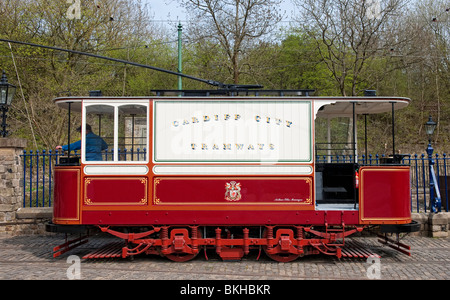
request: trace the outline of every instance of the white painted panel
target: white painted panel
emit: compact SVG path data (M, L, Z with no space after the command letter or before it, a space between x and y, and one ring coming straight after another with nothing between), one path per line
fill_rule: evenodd
M149 171L147 166L122 166L118 165L114 166L89 165L84 167L84 173L87 175L146 175Z
M311 101L281 101L223 100L208 101L202 100L154 101L154 162L161 162L294 162L312 162L311 131Z
M238 166L190 166L184 165L180 166L172 165L165 165L163 166L154 166L153 173L157 175L227 175L231 174L236 175L308 175L312 174L312 166Z

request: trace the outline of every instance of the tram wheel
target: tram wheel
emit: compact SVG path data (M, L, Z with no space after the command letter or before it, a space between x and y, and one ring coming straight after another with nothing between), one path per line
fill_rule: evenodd
M291 262L295 260L301 256L297 254L284 253L280 253L272 254L266 252L267 245L264 249L265 252L268 257L275 261L280 262Z
M197 252L198 253L191 254L193 253L179 252L174 252L169 254L165 254L165 257L172 261L177 262L185 262L189 261L193 259L199 254L201 249L200 250L200 246ZM197 237L198 239L202 238L202 233L199 231L198 230Z
M272 248L269 253L269 247L266 245L262 247L266 255L274 261L286 263L287 262L291 262L299 258L302 255L287 252L283 252L279 251L274 253L274 249L280 248L278 247L280 246L276 246ZM267 238L269 230L266 227L263 233L263 238ZM275 236L275 230L273 230L272 236Z
M195 254L181 253L174 253L165 255L165 257L172 261L177 262L185 262L189 261L193 259L197 256L199 252Z

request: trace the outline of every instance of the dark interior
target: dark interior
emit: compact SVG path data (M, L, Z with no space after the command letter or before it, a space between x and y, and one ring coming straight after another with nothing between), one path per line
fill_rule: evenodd
M355 203L357 195L355 185L355 172L357 168L357 164L347 163L321 163L316 165L316 198L317 204L326 204Z

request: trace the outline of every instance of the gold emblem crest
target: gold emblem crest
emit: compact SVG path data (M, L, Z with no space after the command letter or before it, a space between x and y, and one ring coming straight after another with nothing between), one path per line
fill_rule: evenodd
M228 201L237 201L241 200L242 197L241 192L241 184L234 181L232 181L230 182L225 184L226 191L225 195L225 199Z

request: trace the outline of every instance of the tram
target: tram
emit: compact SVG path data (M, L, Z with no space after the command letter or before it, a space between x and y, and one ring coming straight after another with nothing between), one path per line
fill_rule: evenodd
M54 171L54 211L52 223L46 227L51 232L76 232L95 227L121 239L119 245L99 252L96 257L130 257L140 254L156 254L181 262L190 260L208 249L213 249L224 260L238 260L252 251L263 251L274 261L289 262L305 255L323 254L341 257L357 256L365 250L351 251L347 237L371 227L380 226L382 232L411 232L419 229L411 220L410 169L395 152L395 141L392 155L378 165L370 165L358 159L356 116L391 112L394 120L394 112L407 106L411 99L396 97L379 97L369 94L359 97L315 97L307 90L285 91L237 90L220 93L216 91L157 91L152 97L61 97L54 100L55 105L81 115L80 157L70 153L76 145L68 140L67 157L61 157ZM331 161L330 135L327 142L318 141L318 125L338 117L351 119L352 137L347 149L351 158L344 162ZM55 247L55 257L86 241L83 237ZM407 254L408 246L386 237L381 241ZM100 140L108 146L96 150L93 146Z

